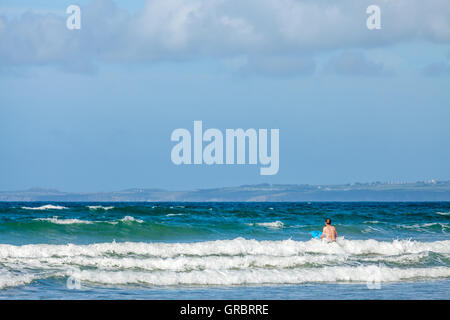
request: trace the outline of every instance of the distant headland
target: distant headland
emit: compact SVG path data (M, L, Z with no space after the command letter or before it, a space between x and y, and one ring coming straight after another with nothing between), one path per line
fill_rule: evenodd
M170 202L228 202L238 201L271 202L334 201L450 201L450 181L441 181L431 180L408 183L393 183L379 182L330 185L286 184L263 184L191 190L185 191L172 191L161 189L134 188L120 191L104 192L65 192L51 189L33 188L21 191L0 191L0 201L25 201L98 202L118 202L141 201Z

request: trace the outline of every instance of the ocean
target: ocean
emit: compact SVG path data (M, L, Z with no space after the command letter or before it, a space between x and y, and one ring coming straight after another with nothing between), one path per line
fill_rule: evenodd
M109 203L15 202L0 202L0 299L449 299L450 285L450 202L410 203L327 202L277 203L258 202L244 203L191 203L113 202ZM325 218L330 218L338 233L338 240L334 244L311 238L311 231L322 230Z

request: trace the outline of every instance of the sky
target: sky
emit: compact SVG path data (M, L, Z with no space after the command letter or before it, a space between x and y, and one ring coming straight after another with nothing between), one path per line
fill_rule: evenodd
M131 188L159 188L178 190L263 183L284 184L332 184L379 181L450 180L450 3L446 0L373 0L369 1L257 0L156 0L126 1L99 0L73 1L2 0L0 4L0 190L20 190L34 187L53 188L66 191L110 191ZM193 132L193 120L203 120L203 128L216 128L224 132L229 128L280 129L279 171L276 175L261 176L258 165L174 165L169 157L175 144L170 140L171 132L180 127ZM67 8L71 3L81 7L81 30L66 29ZM366 7L377 4L381 10L381 30L368 30Z

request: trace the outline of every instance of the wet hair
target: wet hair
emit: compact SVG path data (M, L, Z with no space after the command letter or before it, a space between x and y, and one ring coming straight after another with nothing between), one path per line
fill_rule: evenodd
M331 226L331 219L327 218L326 220L325 218L325 222L326 224L330 224Z

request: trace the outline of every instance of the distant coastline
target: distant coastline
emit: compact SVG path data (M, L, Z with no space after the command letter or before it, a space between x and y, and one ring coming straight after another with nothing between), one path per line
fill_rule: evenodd
M108 192L67 192L49 189L35 188L19 191L0 191L0 201L16 201L20 202L45 201L76 202L124 202L137 201L174 202L230 202L234 201L273 202L332 201L381 201L385 202L392 201L450 201L450 181L438 181L433 180L410 183L385 183L379 182L332 185L282 184L268 184L246 185L231 187L200 189L185 191L170 191L162 189L146 189L138 188Z

